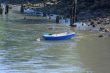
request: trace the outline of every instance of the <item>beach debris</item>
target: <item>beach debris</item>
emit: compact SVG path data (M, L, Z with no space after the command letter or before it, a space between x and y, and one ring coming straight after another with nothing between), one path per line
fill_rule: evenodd
M37 38L36 41L40 42L41 40L41 38Z

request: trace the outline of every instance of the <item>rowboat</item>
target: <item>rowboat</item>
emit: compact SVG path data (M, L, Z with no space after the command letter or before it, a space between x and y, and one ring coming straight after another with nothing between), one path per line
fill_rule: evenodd
M46 40L68 40L75 37L76 33L75 35L75 32L67 33L69 32L65 32L63 33L51 34L48 33L43 35L43 38Z

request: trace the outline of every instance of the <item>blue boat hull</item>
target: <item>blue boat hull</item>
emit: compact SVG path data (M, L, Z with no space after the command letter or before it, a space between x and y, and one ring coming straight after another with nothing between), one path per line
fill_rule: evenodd
M54 37L50 36L52 37L44 36L42 37L46 40L67 40L72 38L76 36L75 34L71 34L69 35L62 36L56 37Z

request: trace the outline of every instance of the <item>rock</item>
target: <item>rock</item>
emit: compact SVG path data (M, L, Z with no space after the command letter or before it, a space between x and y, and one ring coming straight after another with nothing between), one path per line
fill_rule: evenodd
M97 37L104 37L102 34Z
M110 32L109 29L105 29L105 32Z

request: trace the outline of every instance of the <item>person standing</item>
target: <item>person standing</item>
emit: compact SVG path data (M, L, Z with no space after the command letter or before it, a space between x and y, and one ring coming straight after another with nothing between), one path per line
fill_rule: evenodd
M58 25L60 18L59 16L56 16L56 22Z
M0 14L2 14L3 10L1 6L0 7Z
M5 3L1 3L2 13L3 17L5 15L6 9L6 4Z
M21 6L20 12L23 13L24 13L24 5L22 3Z
M9 12L9 5L7 3L5 10L6 8L5 13L6 14L10 13Z

